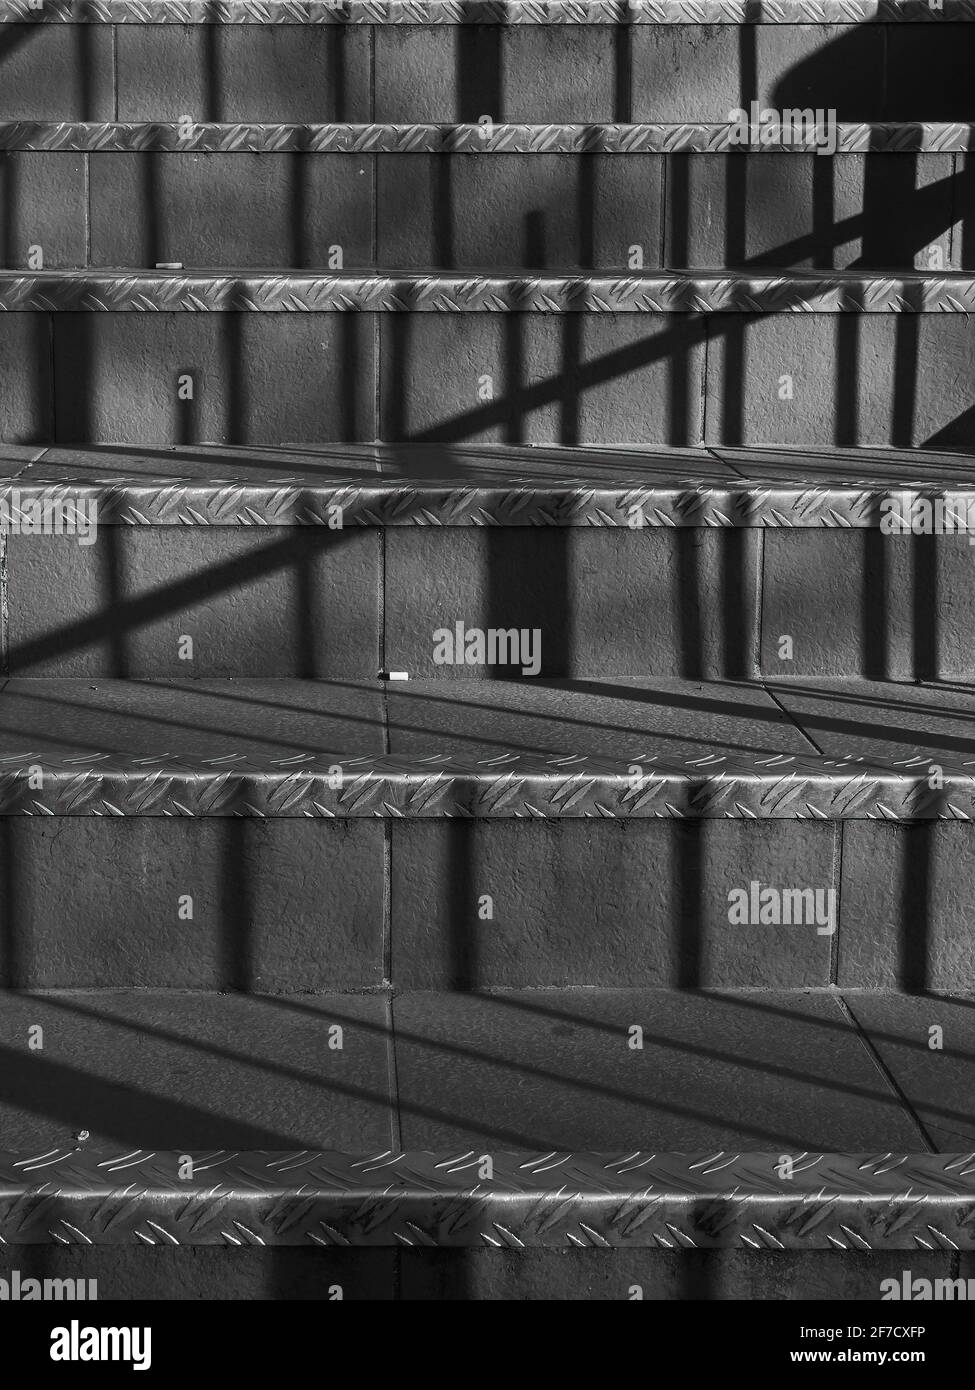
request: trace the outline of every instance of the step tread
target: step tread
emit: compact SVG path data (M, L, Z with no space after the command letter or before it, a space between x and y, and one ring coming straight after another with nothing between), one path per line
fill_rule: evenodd
M0 814L54 815L629 817L875 819L973 819L975 808L975 690L968 687L834 681L755 682L426 680L413 682L116 680L9 678L0 693Z
M241 267L199 270L99 269L38 271L0 270L0 310L49 312L68 311L121 312L413 312L802 313L890 313L975 312L975 276L969 271L869 273L860 269L828 271L666 270L639 275L592 273L471 273L399 271L391 267L377 272L267 271Z
M927 498L952 493L955 512L975 504L975 457L960 453L901 449L669 448L528 447L497 445L337 445L320 447L251 448L211 446L136 450L122 446L34 449L0 447L0 502L9 501L11 516L68 492L76 499L96 503L99 524L170 525L332 525L339 507L342 526L473 525L536 526L667 526L878 527L893 501L903 513L919 489Z
M975 1023L970 1000L837 993L531 990L476 994L404 994L389 1002L380 996L282 997L140 992L0 995L7 1059L0 1075L0 1238L9 1242L375 1244L591 1244L770 1246L853 1249L975 1247L975 1123L971 1105ZM943 1055L928 1051L925 1031L933 1007L954 1043ZM45 1051L28 1054L21 1038L37 1022L45 1028ZM934 1130L937 1153L902 1097L906 1094ZM336 1023L343 1028L341 1051L329 1051L324 1038ZM176 1177L180 1154L196 1159L192 1179ZM628 1046L634 1024L644 1028L642 1051ZM784 1155L795 1160L791 1177L776 1170ZM476 1171L493 1154L493 1176Z
M552 123L498 122L490 124L433 122L311 123L260 121L196 122L188 135L185 122L169 121L0 121L0 151L243 153L452 154L607 154L767 152L809 154L828 142L801 127L782 142L763 139L758 130L742 141L738 126L724 122ZM916 121L834 122L829 131L837 153L967 153L975 140L975 122Z
M765 687L829 759L842 759L853 755L868 762L902 766L915 758L941 759L975 769L975 687L960 683L901 683L838 678L806 679L766 679Z

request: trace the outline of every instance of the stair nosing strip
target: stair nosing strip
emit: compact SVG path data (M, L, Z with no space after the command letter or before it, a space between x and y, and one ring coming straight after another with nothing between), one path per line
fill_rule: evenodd
M518 1153L471 1149L434 1152L196 1152L133 1151L115 1154L67 1147L40 1154L0 1152L0 1236L6 1249L31 1244L443 1246L515 1249L613 1247L873 1250L975 1249L975 1154L874 1153L870 1154L721 1152Z
M555 123L501 122L486 124L460 123L386 123L194 122L190 134L184 121L93 122L87 121L0 121L0 150L109 153L288 153L365 155L370 154L510 154L599 153L623 156L635 154L820 154L835 142L835 153L969 153L975 144L975 122L835 122L824 132L801 125L794 138L765 143L759 128L726 122Z
M944 0L942 9L935 9L925 0L760 0L589 0L45 0L40 10L29 0L4 0L0 7L0 23L279 25L414 25L591 26L618 25L760 25L965 22L975 20L973 0Z
M975 313L975 273L964 271L885 273L780 271L658 271L637 276L579 271L574 274L366 272L275 271L86 269L29 272L0 270L0 312L149 312L492 313L525 312L545 314L586 313L690 314L789 313Z
M226 753L212 760L186 760L163 748L151 755L92 754L87 750L52 757L36 751L0 758L0 815L309 818L619 819L960 820L975 820L975 763L917 756L899 761L806 754L706 754L684 759L653 755L616 759L567 753L557 755L509 753L471 760L454 755L343 755L340 749L289 756ZM938 788L929 785L928 769L935 763L940 771ZM11 677L17 677L15 654L11 653ZM336 785L335 765L342 767L341 785Z
M889 535L935 534L975 540L975 475L970 483L787 480L697 480L691 473L657 483L637 478L609 480L581 475L551 482L513 473L505 481L478 482L475 476L414 481L408 477L323 479L292 474L261 478L226 475L206 480L178 474L84 477L64 465L54 478L38 478L30 472L0 482L0 526L4 533L34 535L45 528L75 535L80 517L94 532L95 526L315 526L335 530L418 526L531 528L540 526L639 529L833 529L880 530Z

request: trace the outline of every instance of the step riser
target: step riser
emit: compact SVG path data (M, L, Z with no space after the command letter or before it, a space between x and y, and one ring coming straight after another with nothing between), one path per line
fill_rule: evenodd
M975 671L967 614L975 596L975 554L970 534L893 535L870 529L644 527L350 527L108 526L97 526L91 545L69 536L6 536L6 674L35 676L375 678L381 670L405 671L411 679L645 677L751 679L833 675L896 680L970 679ZM519 650L489 641L491 632L519 632ZM483 650L469 635L483 633Z
M926 26L811 26L632 26L394 27L364 28L277 26L121 26L117 32L117 77L113 83L112 32L106 27L4 26L21 41L11 58L0 104L0 119L79 120L146 120L393 121L477 121L484 115L504 121L726 121L730 112L754 99L764 107L835 109L840 120L968 119L974 33L971 24ZM375 111L370 110L370 39L374 59Z
M397 989L538 987L825 988L975 992L975 912L970 893L975 837L971 824L886 825L879 823L603 821L374 821L64 818L18 818L0 822L0 984L21 989L209 989L278 994L370 989L388 980ZM72 930L64 933L62 909L70 901Z
M25 1279L95 1280L98 1302L117 1300L393 1300L451 1301L472 1300L729 1300L804 1299L876 1302L882 1296L885 1279L903 1289L905 1269L917 1280L975 1280L975 1262L970 1253L810 1251L800 1252L601 1250L588 1249L511 1251L259 1248L108 1249L50 1245L22 1247L0 1265L0 1278L12 1282L17 1269L22 1291Z
M40 1279L95 1279L98 1301L202 1298L206 1300L410 1300L433 1301L492 1300L666 1301L700 1298L741 1301L792 1298L874 1302L882 1297L883 1281L892 1279L903 1290L905 1268L915 1280L975 1279L975 1262L971 1255L931 1254L927 1251L801 1252L598 1250L555 1251L385 1250L212 1250L198 1247L179 1250L85 1250L77 1245L30 1245L0 1266L0 1279Z
M960 227L975 205L974 160L961 154L849 155L832 164L812 154L698 156L529 154L473 159L465 155L94 154L89 157L87 180L83 154L8 153L0 167L4 197L12 209L0 248L0 265L26 269L31 248L40 246L46 269L179 263L192 267L427 269L602 269L630 273L634 265L713 268L760 259L763 265L841 269L859 262L877 269L971 269L975 249Z
M390 441L605 444L785 443L805 446L934 444L962 448L975 445L969 370L975 332L971 319L960 313L848 315L798 312L766 315L451 313L79 313L19 313L0 316L0 363L7 386L0 407L0 436L8 442L239 443ZM179 399L180 376L192 378L193 400ZM857 363L875 363L877 373L857 379Z
M757 644L756 614L758 531L561 529L378 529L114 527L99 527L95 544L84 546L71 537L7 536L7 663L10 674L102 675L376 677L382 665L380 634L384 633L386 667L419 676L520 678L526 670L542 678L571 675L699 674L707 669L744 676L752 672ZM502 665L468 665L456 639L456 624L486 633L482 662L507 658ZM512 650L487 646L489 630L528 632L518 663L511 663ZM699 593L696 616L683 610L688 587ZM185 635L193 638L192 652L180 643Z

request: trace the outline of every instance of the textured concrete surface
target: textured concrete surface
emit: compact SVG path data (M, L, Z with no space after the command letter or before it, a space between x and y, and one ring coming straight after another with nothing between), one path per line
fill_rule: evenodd
M860 676L872 680L970 680L975 667L970 618L975 582L975 551L967 534L911 535L810 530L800 533L770 532L765 539L762 670L770 677ZM792 660L781 659L779 643L783 635L793 636Z
M909 1259L900 1252L674 1251L580 1249L576 1251L402 1251L399 1257L401 1298L431 1300L677 1300L877 1300L885 1277L900 1279L907 1263L916 1277L949 1278L954 1270L951 1254L911 1253Z
M512 529L435 530L416 528L386 534L386 649L388 664L422 678L509 677L519 671L508 667L482 668L434 663L435 632L463 621L467 627L539 630L542 676L698 677L750 675L755 647L756 532L700 530L622 531L546 529L533 533L530 551Z
M113 85L112 30L107 26L25 24L5 24L0 52L0 120L113 120Z
M732 111L755 100L762 106L836 108L839 120L882 120L884 108L883 31L877 26L792 25L774 28L688 25L633 28L633 120L727 122Z
M428 1148L489 1144L562 1149L605 1149L610 1140L621 1148L698 1149L791 1147L851 1151L919 1147L916 1126L837 1005L829 995L771 992L722 996L671 991L532 991L485 995L426 993L400 996L393 1004L403 1145ZM632 1025L643 1027L643 1051L628 1047Z
M375 439L373 330L371 314L255 314L230 312L218 314L69 313L56 316L54 332L54 369L57 381L57 442L106 442L190 444L200 441L277 444L285 439L310 441ZM193 400L180 398L181 378L191 378ZM7 317L23 321L34 317L20 314ZM27 376L24 365L13 380ZM53 439L49 426L43 437Z
M749 314L713 317L708 324L706 442L717 445L781 444L802 446L912 444L971 448L975 441L967 373L972 354L973 328L960 316L946 315L784 315L764 317Z
M975 752L975 691L968 686L880 681L809 679L771 679L765 686L829 759L856 756L869 760L930 763L937 765L950 761L967 762Z
M353 1249L243 1246L225 1249L187 1246L113 1247L50 1246L20 1247L11 1260L0 1263L0 1278L10 1280L13 1269L19 1271L21 1280L65 1278L96 1280L98 1302L177 1299L257 1301L273 1300L326 1302L393 1299L397 1285L397 1252L390 1249Z
M571 315L563 318L516 314L383 316L380 322L381 341L382 438L395 442L410 440L590 444L637 443L689 445L702 439L701 388L706 330L703 319L678 313L659 320L615 314Z
M243 755L249 761L277 755L283 759L310 752L376 753L383 749L382 698L378 681L273 680L208 680L189 677L179 680L51 679L27 678L5 680L0 698L0 737L10 755L28 748L49 759L79 753L125 753L149 759L172 754L195 761Z
M492 26L428 28L398 25L375 30L375 117L376 121L478 122L483 115L496 121L549 122L567 121L590 122L628 119L621 109L618 40L611 27L578 28L557 26L516 30Z
M189 268L225 266L311 268L328 268L332 247L340 247L344 268L360 268L372 265L372 158L342 155L216 154L111 154L90 157L91 265L152 268L159 262L178 262Z
M735 749L753 754L807 753L811 745L758 684L606 678L551 682L534 678L505 683L472 676L460 682L413 679L406 685L392 684L387 688L385 701L390 751L394 754L425 754L434 749L460 757L488 759L502 752L577 752L632 759L733 755Z
M8 552L8 662L11 673L41 675L217 677L226 676L374 677L379 665L380 536L375 532L303 528L269 533L256 529L119 528L100 527L94 546L80 546L74 537L12 535ZM180 641L188 636L193 640L192 657Z
M975 1010L970 996L952 999L889 993L847 994L848 1006L900 1090L919 1117L935 1149L940 1152L970 1152L975 1132L972 1097L975 1092Z
M394 824L391 847L391 977L399 989L573 986L631 987L668 985L741 988L799 988L829 984L832 939L814 925L739 925L729 922L729 893L757 881L766 885L832 888L836 834L832 825L720 821L683 825L671 822L504 822L406 821Z
M87 206L84 156L67 153L45 154L6 152L0 155L0 189L4 210L2 237L0 241L0 266L11 269L27 267L35 246L40 248L46 269L85 265ZM4 71L0 63L0 83Z
M632 246L639 246L646 269L661 265L661 213L663 161L655 156L504 155L499 157L378 155L378 260L381 265L421 269L435 265L443 269L504 269L617 268L626 274Z
M221 313L24 313L5 316L0 355L10 368L0 430L9 441L261 444L366 440L605 445L781 444L799 446L916 444L956 448L975 448L968 375L975 330L963 314L735 314L697 315L474 313L457 314ZM56 383L56 431L52 417L51 332ZM178 395L185 377L192 379L192 401Z
M9 1279L16 1268L22 1277L96 1279L98 1301L179 1298L214 1300L318 1300L399 1299L432 1301L485 1300L590 1300L756 1299L877 1300L884 1278L901 1279L907 1263L916 1278L952 1278L955 1258L946 1253L912 1252L908 1261L902 1252L615 1250L421 1250L305 1248L115 1247L24 1246L0 1266L0 1278ZM962 1256L961 1277L971 1277L971 1264Z
M367 996L285 998L125 991L66 995L15 993L0 994L0 1139L5 1147L36 1151L70 1145L81 1130L88 1130L92 1146L285 1149L326 1147L356 1151L381 1150L390 1144L390 1099L383 999Z
M50 442L54 436L54 383L51 357L53 325L52 316L42 313L4 314L0 319L0 376L5 384L0 400L0 433L5 444L24 445L39 441Z
M378 986L383 978L383 827L377 822L169 819L58 819L25 817L0 821L0 983L27 989L202 989L305 994Z
M838 958L838 984L863 989L975 993L975 840L968 825L955 822L930 822L924 825L902 826L853 823L844 827L843 879L841 889L843 927Z
M747 479L759 481L770 487L787 478L799 476L816 485L863 482L916 488L920 484L940 488L956 485L971 486L975 481L975 455L951 450L884 447L851 449L825 446L815 449L811 447L741 447L722 444L710 447L709 452Z
M859 264L881 269L961 268L961 237L952 238L957 190L953 177L953 155L841 155L831 160L813 153L780 157L758 154L672 156L668 163L666 264L705 268L753 264L816 268L844 268ZM940 262L931 252L940 247Z
M369 120L369 34L366 29L331 26L253 26L120 26L117 32L118 120L169 120L218 121L363 122Z

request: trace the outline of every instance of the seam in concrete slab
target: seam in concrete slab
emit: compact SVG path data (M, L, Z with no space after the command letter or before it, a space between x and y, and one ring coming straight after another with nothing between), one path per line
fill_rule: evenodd
M118 29L113 25L111 30L112 42L112 81L113 103L113 118L116 123L119 119L119 94L118 71Z
M765 563L765 531L762 527L754 541L755 549L752 601L754 605L754 618L750 625L753 637L749 675L751 679L762 680L762 657Z
M951 164L951 204L949 216L948 241L948 263L950 268L955 265L956 251L956 237L958 258L960 266L962 245L957 219L959 215L959 205L958 188L964 172L961 164L962 156L956 152L952 157Z
M381 436L381 370L382 356L381 323L379 315L373 315L372 326L373 360L373 416L372 439L378 443ZM370 178L372 203L370 221L371 265L378 266L379 228L378 199L378 183L379 161L378 155L374 155L370 162ZM369 120L375 123L376 97L376 30L373 26L369 30ZM381 463L377 455L376 466L378 472L382 472Z
M703 350L701 356L700 397L700 435L699 444L706 448L708 429L707 409L709 392L708 383L709 354L711 333L709 320L704 318Z
M9 616L7 534L0 530L0 671L5 676L9 676Z
M853 1029L857 1037L902 1108L917 1130L922 1140L931 1153L939 1153L938 1148L891 1070L884 1061L859 1022L843 992L837 989L832 992L841 1012Z
M403 1152L403 1147L400 1097L399 1093L393 993L391 991L385 996L386 1014L387 1052L390 1101L391 1145L395 1152Z
M84 234L85 238L85 266L91 268L92 227L91 204L90 153L84 153L83 158L83 171L85 218Z
M844 839L842 822L836 821L833 828L832 885L834 893L834 928L830 941L829 981L831 986L836 986L838 982L839 951L842 928L842 880Z

